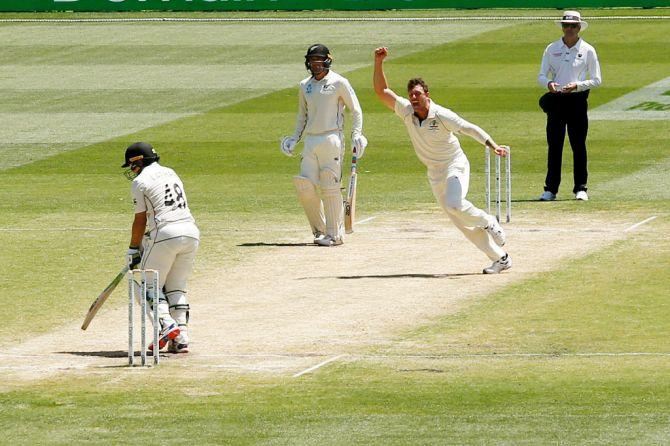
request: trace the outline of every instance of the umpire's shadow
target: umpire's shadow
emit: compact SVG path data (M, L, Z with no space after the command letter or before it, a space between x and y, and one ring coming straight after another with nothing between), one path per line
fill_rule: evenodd
M382 279L405 278L445 279L456 279L460 277L464 277L477 275L481 275L481 273L450 273L436 274L414 273L404 273L402 274L381 274L359 275L320 276L306 277L297 278L296 280L310 280L333 279L351 280L354 279Z

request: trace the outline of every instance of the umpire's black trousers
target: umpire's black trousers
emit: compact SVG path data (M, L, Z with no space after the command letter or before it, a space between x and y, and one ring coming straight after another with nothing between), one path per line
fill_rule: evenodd
M566 128L573 154L574 170L574 184L573 193L587 190L587 182L588 178L586 140L588 130L587 101L589 90L583 92L560 94L552 94L552 105L547 111L547 121L546 130L548 149L547 173L544 190L557 194L561 180L562 157Z

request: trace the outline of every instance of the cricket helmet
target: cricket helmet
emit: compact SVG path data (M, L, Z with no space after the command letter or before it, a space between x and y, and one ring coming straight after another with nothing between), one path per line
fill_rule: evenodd
M127 168L137 161L142 160L143 168L159 160L160 157L149 143L141 142L137 142L128 147L125 152L125 163L120 167Z
M314 44L309 47L305 56L305 68L314 74L312 75L317 74L312 71L309 59L312 56L320 56L324 58L323 67L326 70L330 69L330 66L332 62L332 57L328 49L325 45L321 44Z

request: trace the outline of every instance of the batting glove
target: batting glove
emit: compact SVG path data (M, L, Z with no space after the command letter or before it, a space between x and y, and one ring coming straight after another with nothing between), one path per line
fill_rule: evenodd
M357 159L362 157L366 147L367 147L368 142L366 137L362 135L356 135L352 137L352 145L356 150Z
M287 136L283 138L282 139L280 145L280 150L286 155L290 157L294 156L293 155L293 152L297 144L297 140L293 137L291 136Z
M138 247L129 247L126 254L127 263L130 269L132 270L136 268L140 264L141 260L141 255L140 251Z

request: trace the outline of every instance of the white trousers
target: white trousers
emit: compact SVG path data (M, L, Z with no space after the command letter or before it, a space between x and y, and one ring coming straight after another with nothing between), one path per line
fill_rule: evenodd
M332 176L338 180L338 184L342 173L342 161L344 149L343 136L339 131L320 135L307 135L304 139L304 146L300 168L300 175L308 179L316 186L325 187L321 182L321 171L332 172ZM326 187L331 186L326 183Z
M156 270L159 272L159 319L172 318L166 298L166 294L182 302L185 306L189 305L186 299L187 287L187 281L192 271L200 240L187 236L176 236L157 242L146 237L143 241L143 254L140 268ZM153 297L153 291L149 282L148 291Z
M340 240L344 237L343 212L343 204L341 192L342 162L344 151L343 134L338 131L319 135L307 135L304 140L304 146L300 169L300 176L306 178L315 186L320 186L325 218L326 233L334 239Z
M467 238L494 262L505 255L505 251L496 244L485 229L494 217L481 210L465 199L469 187L470 167L467 161L458 165L452 165L447 168L436 168L428 170L429 181L434 195L440 205L447 214L453 223Z

